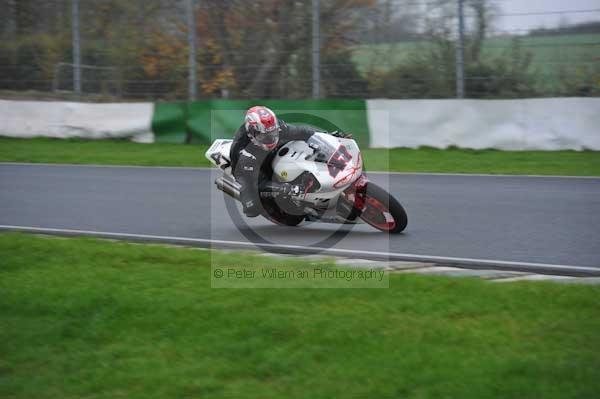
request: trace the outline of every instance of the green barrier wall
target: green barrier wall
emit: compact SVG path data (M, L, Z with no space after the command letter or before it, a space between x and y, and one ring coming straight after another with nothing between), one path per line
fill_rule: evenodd
M352 133L361 146L365 147L369 146L369 135L365 100L206 100L202 101L173 103L156 103L152 125L157 141L162 142L183 142L188 128L196 142L208 143L217 138L230 138L243 122L245 111L253 105L264 105L274 110L279 117L289 123L296 124L305 124L328 131L341 130Z
M186 135L186 103L155 103L152 121L152 129L155 135L156 141L165 142L183 143Z

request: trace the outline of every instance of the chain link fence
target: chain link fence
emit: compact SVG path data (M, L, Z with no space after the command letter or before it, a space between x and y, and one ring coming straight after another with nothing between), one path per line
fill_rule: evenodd
M0 18L0 93L34 93L59 96L71 93L79 98L118 100L183 100L193 98L278 98L282 99L329 98L508 98L574 96L599 96L600 87L600 8L539 9L531 2L526 11L510 12L511 0L315 0L297 1L259 0L253 1L231 0L0 0L3 12Z

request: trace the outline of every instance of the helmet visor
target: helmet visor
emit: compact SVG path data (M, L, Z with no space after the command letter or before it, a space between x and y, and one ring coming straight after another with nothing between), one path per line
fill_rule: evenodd
M273 128L263 133L255 135L255 139L258 144L264 146L268 148L272 148L278 143L279 137L279 130L277 127L273 127Z

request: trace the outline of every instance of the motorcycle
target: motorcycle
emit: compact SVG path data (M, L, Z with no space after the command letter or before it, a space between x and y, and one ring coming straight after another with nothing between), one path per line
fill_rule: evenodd
M272 152L265 162L261 172L261 179L289 183L303 188L303 192L292 195L270 191L260 192L263 216L272 222L280 225L295 226L304 221L346 224L352 224L364 222L381 231L393 234L402 232L407 227L407 215L402 205L392 196L382 188L368 180L363 170L363 162L360 150L355 140L317 132L310 137L308 141L295 141L289 142ZM210 162L223 171L223 176L214 180L217 188L239 201L241 185L236 181L231 167L230 154L232 140L224 139L216 139L204 155Z

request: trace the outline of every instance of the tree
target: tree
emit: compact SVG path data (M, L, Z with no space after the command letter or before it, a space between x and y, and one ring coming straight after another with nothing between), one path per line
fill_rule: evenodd
M202 55L204 89L206 94L214 94L223 89L245 97L264 98L272 97L307 96L310 91L310 77L306 73L310 70L311 54L311 8L309 2L294 2L270 0L258 0L251 3L240 0L211 0L204 2L198 16L198 36L203 38ZM359 11L373 4L373 0L332 0L321 3L321 26L323 59L327 59L328 54L338 54L348 41L348 33L355 29L360 16Z

